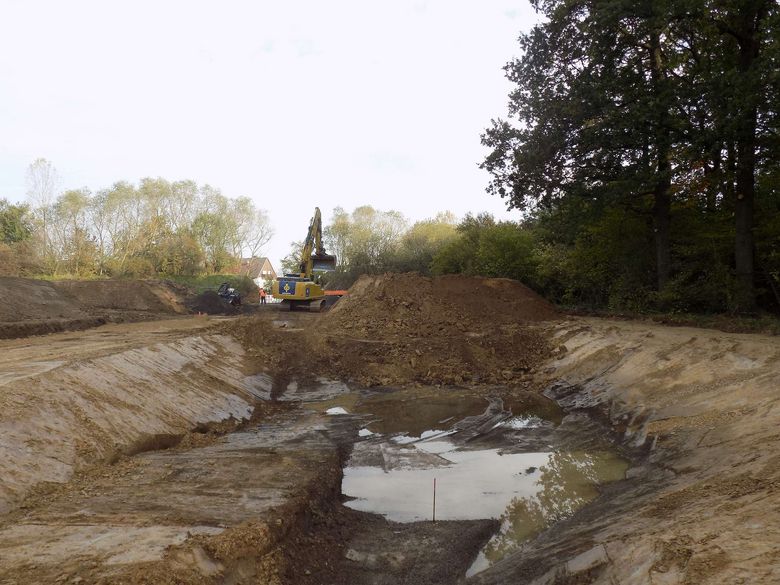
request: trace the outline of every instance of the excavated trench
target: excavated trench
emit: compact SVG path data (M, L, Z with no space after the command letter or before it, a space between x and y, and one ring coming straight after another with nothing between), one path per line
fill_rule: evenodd
M705 508L717 509L720 523L733 518L732 541L746 509L756 512L742 530L771 532L759 517L772 511L759 503L778 489L770 451L743 462L751 444L733 446L730 428L739 421L725 377L704 402L695 391L676 389L655 402L638 390L616 391L616 379L626 385L625 364L635 369L635 389L652 376L641 369L655 365L628 333L621 338L627 349L603 343L611 333L563 326L552 332L563 348L535 374L544 394L510 385L369 387L291 373L307 355L303 350L286 354L271 371L234 338L205 326L176 322L174 334L166 324L139 325L11 346L5 354L3 407L17 417L2 424L5 481L0 492L6 512L0 524L0 584L39 583L229 583L362 584L533 583L537 585L587 583L705 583L714 579L737 553L726 554ZM745 409L741 427L771 446L770 406L760 417ZM755 360L738 362L761 381L771 373ZM738 569L772 583L771 567ZM713 360L700 349L696 375ZM709 416L716 395L725 415ZM764 562L763 549L742 564ZM658 346L680 353L686 350L665 341ZM767 352L770 365L779 351Z
M92 464L81 466L69 482L37 484L0 527L0 582L194 583L203 582L356 583L453 583L476 574L518 549L522 544L598 497L600 486L622 479L628 463L604 437L604 428L582 416L564 412L552 401L529 392L512 392L507 388L388 388L356 389L335 380L320 379L313 383L291 379L275 380L266 373L227 372L222 364L222 375L245 384L255 398L251 416L193 425L188 432L144 433ZM434 477L437 481L436 522L432 509Z

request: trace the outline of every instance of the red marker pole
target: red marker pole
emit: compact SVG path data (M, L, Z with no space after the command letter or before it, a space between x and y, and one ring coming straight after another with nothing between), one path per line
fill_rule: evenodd
M433 481L433 522L437 521L436 520L435 516L436 508L436 478L434 478Z

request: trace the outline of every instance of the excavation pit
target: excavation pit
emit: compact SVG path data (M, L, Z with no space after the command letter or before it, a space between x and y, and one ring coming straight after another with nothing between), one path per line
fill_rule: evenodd
M506 396L506 389L496 389L496 394L503 392L507 400L457 388L430 396L423 390L388 391L363 399L341 397L341 406L327 405L330 414L363 414L370 421L358 432L360 437L344 470L342 492L350 509L379 514L392 522L409 523L437 520L499 520L501 526L479 553L466 576L471 576L518 549L526 541L558 521L568 517L599 495L599 485L623 479L629 464L604 442L593 440L591 429L576 416L567 421L554 403L536 400L530 404L521 396L513 400ZM574 449L574 437L581 434L577 443L590 446L588 450Z

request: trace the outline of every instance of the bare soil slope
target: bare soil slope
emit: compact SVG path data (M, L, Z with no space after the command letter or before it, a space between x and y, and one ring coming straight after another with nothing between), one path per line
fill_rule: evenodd
M47 281L13 277L0 277L0 298L4 299L0 305L0 322L15 322L29 320L64 319L72 319L88 317L86 312L82 310L76 298Z
M11 277L0 277L0 297L3 301L0 305L0 339L20 337L63 331L86 329L109 322L140 321L187 313L184 301L187 294L187 289L165 281L101 280L93 281L49 281Z
M103 459L150 436L185 432L200 422L250 416L254 398L242 372L242 348L231 338L211 333L209 320L194 318L143 323L109 325L91 331L40 338L0 341L0 514L17 504L32 486L41 481L57 482L66 480L84 462Z
M715 585L723 583L780 584L780 402L780 338L688 328L673 328L638 322L619 322L590 318L555 323L550 330L559 349L557 358L545 365L545 379L554 386L553 395L567 408L602 414L625 443L648 450L648 456L628 472L628 480L568 522L558 525L521 551L471 580L484 585L514 582L538 585L580 584L654 584Z
M94 311L104 309L147 312L154 313L182 314L188 312L182 301L187 292L186 288L164 281L110 280L98 281L58 281L51 284L63 295L74 298L82 309Z

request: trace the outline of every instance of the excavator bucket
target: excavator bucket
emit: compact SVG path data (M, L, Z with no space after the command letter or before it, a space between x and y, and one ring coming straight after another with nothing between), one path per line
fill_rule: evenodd
M322 272L326 272L335 271L336 267L336 258L334 255L322 254L315 254L317 253L311 255L312 261L312 267L313 271Z

